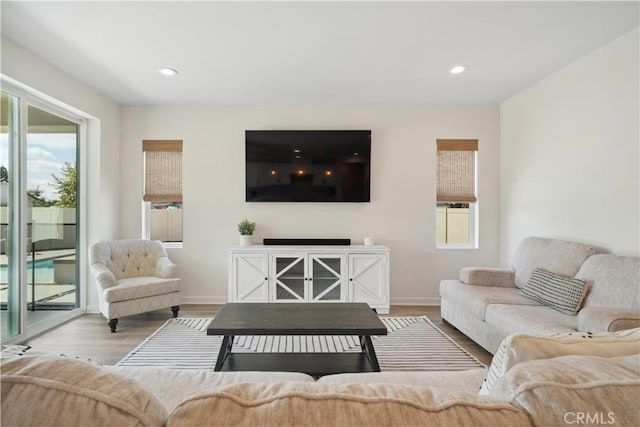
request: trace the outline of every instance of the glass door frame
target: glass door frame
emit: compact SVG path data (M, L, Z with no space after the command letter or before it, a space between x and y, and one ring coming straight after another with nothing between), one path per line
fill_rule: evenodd
M293 252L291 253L280 253L272 255L272 261L273 281L272 296L274 302L292 303L305 302L308 300L308 287L307 264L306 255ZM286 277L286 274L298 267L302 268L301 276ZM280 269L278 266L278 260L286 260L287 264ZM282 288L281 293L282 291L287 298L278 298L278 291ZM301 288L301 295L297 290ZM292 283L296 289L292 289ZM286 283L281 279L286 279Z
M11 327L12 336L3 342L14 342L24 333L24 323L23 314L26 308L26 286L20 286L16 289L12 282L23 283L26 273L26 265L21 265L19 257L12 256L13 253L21 253L25 250L27 231L23 224L18 218L22 218L23 206L26 206L26 194L22 194L20 190L23 179L23 168L16 168L17 172L11 174L14 165L19 165L23 156L20 143L14 144L14 140L20 141L21 123L20 105L18 98L9 92L4 91L4 86L2 92L7 94L10 98L7 115L8 169L10 174L8 182L7 197L8 202L7 211L7 231L5 247L7 258L7 321Z
M345 271L346 261L346 255L342 254L316 254L308 254L309 262L309 291L308 300L312 302L335 302L346 301ZM326 262L329 260L338 260L338 271L336 271ZM325 280L332 280L332 283L323 288L321 284L316 285L316 282L321 282ZM326 295L332 294L336 289L339 294L339 298L332 298ZM327 274L328 272L332 277L318 277L318 274ZM316 290L322 288L322 289L316 296ZM320 268L316 269L316 262Z
M18 121L18 150L12 150L10 176L10 188L13 195L18 194L17 200L12 200L8 215L13 221L11 230L12 240L12 253L18 253L9 260L15 275L20 282L18 292L20 305L19 332L1 344L9 344L22 342L85 313L87 305L87 290L86 269L87 239L86 190L87 186L86 173L87 155L86 157L87 123L89 117L74 108L3 75L0 75L1 90L17 99ZM76 153L77 183L78 188L77 193L76 222L77 231L76 246L77 307L57 317L51 321L37 324L29 328L27 318L27 281L27 223L28 219L26 214L27 198L26 186L27 182L27 163L26 152L28 128L28 116L27 111L29 105L78 124Z

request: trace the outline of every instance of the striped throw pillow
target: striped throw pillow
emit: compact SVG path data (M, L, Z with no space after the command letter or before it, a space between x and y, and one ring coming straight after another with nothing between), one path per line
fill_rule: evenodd
M559 311L565 314L574 315L577 313L586 294L587 288L587 284L585 280L577 279L568 277L545 270L541 268L536 268L533 272L528 282L522 290L522 294L530 298L534 299Z

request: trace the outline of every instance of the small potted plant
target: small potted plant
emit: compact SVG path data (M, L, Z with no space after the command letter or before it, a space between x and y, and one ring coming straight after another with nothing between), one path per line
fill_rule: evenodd
M238 230L240 233L240 246L250 246L252 243L252 235L254 231L256 223L251 222L246 218L238 224Z

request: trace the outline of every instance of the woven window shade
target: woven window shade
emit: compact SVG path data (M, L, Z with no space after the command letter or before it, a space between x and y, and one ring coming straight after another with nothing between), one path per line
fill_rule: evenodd
M150 202L182 202L182 141L179 140L157 141L143 140L144 164L144 189L143 200Z
M437 140L437 202L467 202L471 203L477 201L475 190L475 153L478 149L478 140Z

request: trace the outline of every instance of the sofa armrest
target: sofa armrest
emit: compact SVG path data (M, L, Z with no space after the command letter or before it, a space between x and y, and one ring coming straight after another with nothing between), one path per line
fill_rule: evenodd
M493 287L515 287L515 283L514 279L515 275L514 271L510 269L475 267L465 267L460 270L459 276L459 280L463 283L471 285Z
M112 287L116 285L116 280L114 274L104 264L100 263L91 264L91 271L97 282L99 287L103 290Z
M165 256L158 259L156 265L154 274L158 277L165 278L177 278L177 266L171 262L169 258Z
M630 309L626 309L606 307L586 307L578 312L578 330L585 332L613 332L640 327L640 313Z

